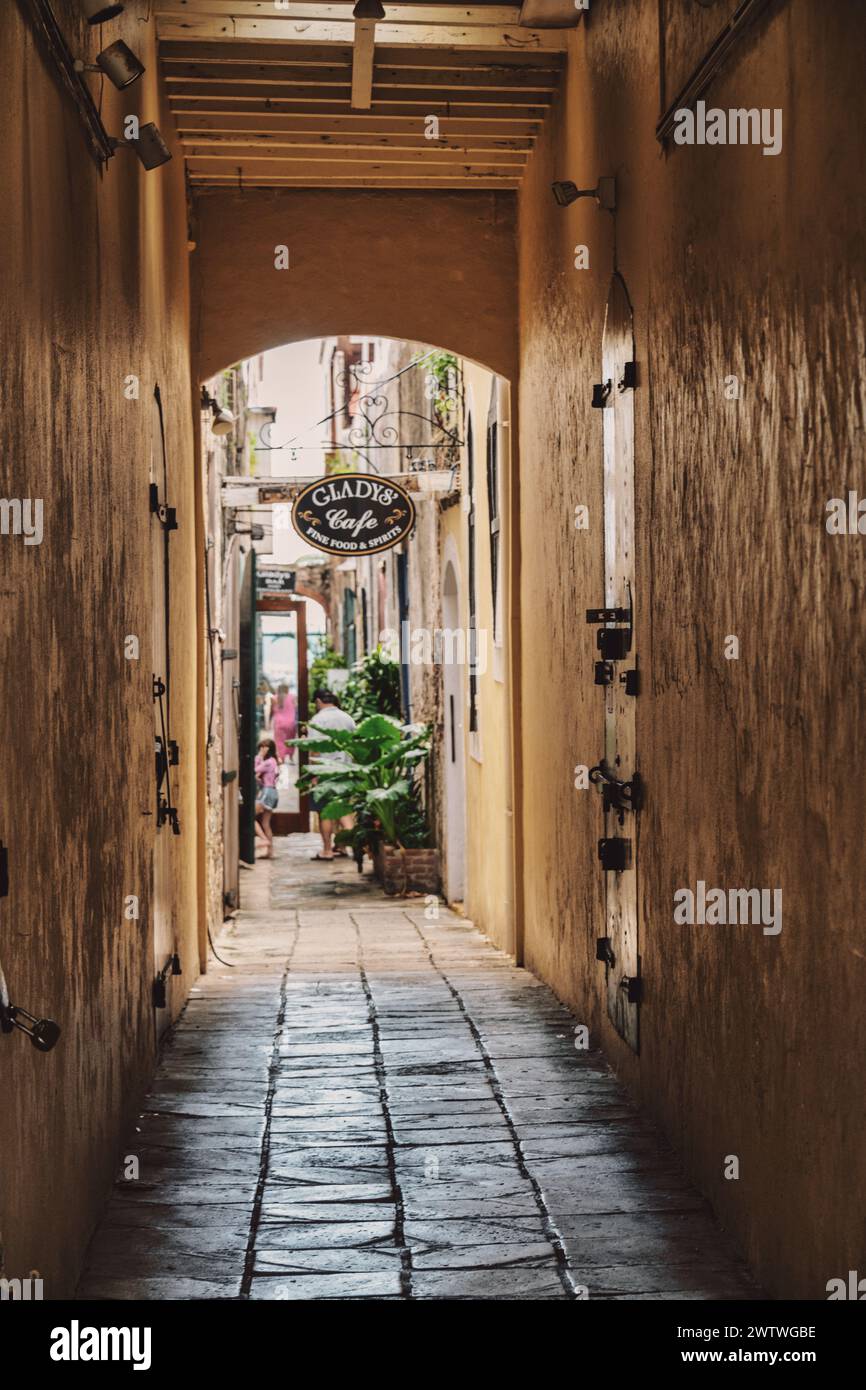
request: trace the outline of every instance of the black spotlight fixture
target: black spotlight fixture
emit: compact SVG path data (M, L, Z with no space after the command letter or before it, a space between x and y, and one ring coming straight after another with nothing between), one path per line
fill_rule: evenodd
M80 0L82 10L89 24L94 25L100 24L114 18L124 11L124 3L108 3L104 0Z
M377 21L385 18L385 10L381 0L357 0L353 10L353 17L358 20L370 20Z
M112 146L115 151L128 148L133 149L145 169L150 170L160 167L171 160L172 155L155 123L150 122L140 125L137 138L113 139Z
M122 90L130 86L144 74L145 68L125 42L118 40L99 53L94 64L87 64L79 59L75 61L75 69L79 72L99 72L108 76L117 89Z

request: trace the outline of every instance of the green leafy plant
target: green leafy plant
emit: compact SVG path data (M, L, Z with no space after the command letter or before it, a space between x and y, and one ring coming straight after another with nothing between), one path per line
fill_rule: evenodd
M344 657L327 644L311 664L309 668L308 679L309 700L312 707L315 690L326 685L328 681L327 672L334 668L344 669L347 664Z
M341 706L358 722L377 713L397 718L401 715L400 670L399 663L392 659L380 645L355 666L340 696Z
M431 402L433 415L443 428L447 428L447 423L457 407L457 400L453 390L459 370L458 358L453 354L442 350L437 350L429 355L425 362L425 369L435 380L438 388Z
M337 843L350 844L360 868L365 850L373 855L380 841L401 848L426 847L431 841L419 794L419 772L430 753L430 731L424 726L400 724L397 720L377 713L362 720L354 731L341 730L313 731L291 742L314 755L314 759L303 771L298 782L299 791L307 792L315 782L316 797L324 803L320 813L324 819L337 820L351 815L355 817L355 828L338 832Z

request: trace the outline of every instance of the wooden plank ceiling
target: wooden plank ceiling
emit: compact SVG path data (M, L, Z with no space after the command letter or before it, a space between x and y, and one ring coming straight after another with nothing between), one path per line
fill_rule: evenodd
M321 4L292 0L286 7L270 0L155 0L162 74L185 149L190 181L194 187L516 188L562 71L565 33L518 26L519 7L476 2L471 8L406 2L386 6L384 21L352 20L352 2Z

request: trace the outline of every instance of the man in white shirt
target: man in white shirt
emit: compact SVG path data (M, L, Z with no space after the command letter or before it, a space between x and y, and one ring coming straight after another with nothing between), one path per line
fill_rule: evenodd
M324 738L330 730L355 731L356 725L355 720L338 706L336 696L326 688L320 688L315 691L314 697L317 713L309 720L308 735L315 739L317 730ZM331 861L336 857L346 857L345 849L334 850L332 841L336 825L335 821L322 818L321 813L326 801L318 799L314 791L311 798L313 808L319 816L319 824L322 841L322 851L311 857L315 860ZM328 759L334 762L351 762L349 755L342 753L328 753ZM350 829L354 826L354 817L350 815L340 818L339 828ZM315 754L311 753L311 760L315 761Z

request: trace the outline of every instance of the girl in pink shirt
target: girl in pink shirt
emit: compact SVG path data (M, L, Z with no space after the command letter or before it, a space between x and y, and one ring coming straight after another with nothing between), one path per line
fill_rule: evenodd
M258 754L255 760L256 791L255 814L255 827L257 836L265 842L264 858L273 858L273 833L271 829L271 817L278 804L278 794L276 786L278 771L277 753L275 742L264 734L259 741Z

